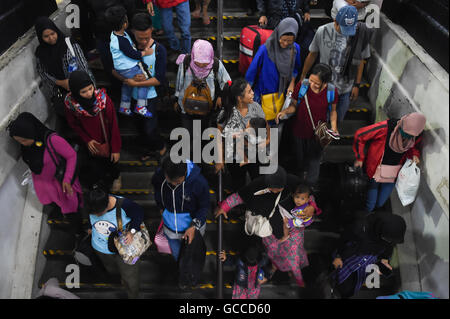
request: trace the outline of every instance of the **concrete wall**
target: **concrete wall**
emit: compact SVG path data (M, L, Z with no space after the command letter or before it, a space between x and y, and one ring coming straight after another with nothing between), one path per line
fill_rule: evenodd
M48 93L43 91L40 79L36 71L34 54L38 41L32 28L0 57L0 151L0 202L2 206L0 229L0 258L1 262L0 281L0 298L29 298L31 294L42 218L42 206L38 201L32 189L26 186L21 186L22 175L28 167L19 158L19 145L13 141L5 130L9 122L15 118L20 112L27 111L31 112L43 122L47 122L49 118ZM67 2L60 4L60 10L51 17L62 30L66 31L64 25L65 17L61 9Z
M449 298L449 185L449 80L448 73L441 67L408 35L404 29L392 23L386 16L382 15L381 29L377 33L372 50L372 58L368 66L368 73L372 83L369 95L372 104L376 106L376 121L388 118L397 118L414 111L422 112L428 120L424 138L421 168L421 186L415 203L407 207L402 207L395 192L391 198L395 213L402 215L408 223L407 241L398 247L403 289L431 291L440 297Z

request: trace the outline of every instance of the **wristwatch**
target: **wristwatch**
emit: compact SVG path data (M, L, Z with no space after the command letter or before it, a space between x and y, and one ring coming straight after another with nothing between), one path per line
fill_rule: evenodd
M130 231L132 235L133 233L133 236L136 232L136 231L133 227Z
M359 90L360 86L360 83L355 83L354 82L353 87L357 87Z

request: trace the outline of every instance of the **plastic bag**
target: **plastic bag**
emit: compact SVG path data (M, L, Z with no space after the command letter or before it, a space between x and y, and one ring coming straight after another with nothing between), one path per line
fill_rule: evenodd
M414 161L408 159L403 166L400 171L396 183L396 187L400 201L404 207L414 202L419 187L420 181L420 170Z

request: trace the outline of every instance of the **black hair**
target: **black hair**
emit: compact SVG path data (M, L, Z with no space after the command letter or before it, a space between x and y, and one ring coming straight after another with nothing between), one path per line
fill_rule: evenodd
M122 6L115 6L108 8L105 12L105 17L106 21L110 24L112 29L115 31L119 31L123 28L124 24L128 21L126 9Z
M248 266L253 266L257 265L259 261L263 258L263 248L260 240L254 236L253 236L246 239L241 243L241 249L239 249L239 251L240 259Z
M152 28L153 26L152 19L151 15L147 12L139 12L133 16L131 23L133 29L139 31L147 31L147 30Z
M267 132L265 129L267 128L267 123L265 119L260 117L253 117L255 118L251 118L249 121L250 126L255 130L255 133L257 137L261 137L266 138L267 136ZM261 132L262 134L260 135L259 133ZM264 130L260 130L260 129L264 129Z
M293 191L293 195L307 193L307 194L311 194L311 190L309 186L302 184L298 184L300 185L297 185L294 192Z
M258 117L254 117L249 120L250 126L256 130L260 128L266 128L266 120L264 118Z
M237 106L237 99L239 96L243 97L246 89L249 83L243 78L240 78L232 82L231 87L228 83L224 85L222 101L224 112L217 122L223 122L227 123L230 119L232 114L233 107Z
M314 66L310 74L317 75L319 78L323 83L327 83L331 82L332 78L332 70L330 66L326 64L320 63Z
M85 203L91 215L92 214L95 215L99 213L103 212L107 209L109 202L109 194L106 190L102 185L96 184L83 195Z
M187 170L187 164L182 162L178 163L175 163L171 160L170 155L166 155L162 160L162 162L161 167L164 173L169 179L173 180L182 177L186 176Z

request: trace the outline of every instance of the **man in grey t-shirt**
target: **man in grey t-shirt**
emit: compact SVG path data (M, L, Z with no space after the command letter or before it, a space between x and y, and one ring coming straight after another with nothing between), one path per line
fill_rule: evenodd
M319 27L313 40L309 48L310 52L305 62L301 77L301 82L305 78L318 56L320 56L320 63L328 64L332 69L333 73L332 82L337 88L339 96L337 108L339 122L343 120L350 104L350 100L355 100L359 94L359 87L361 80L365 62L370 56L370 52L369 41L371 33L364 23L357 23L358 12L356 8L352 6L344 6L339 10L334 22ZM356 37L358 41L353 45ZM351 47L354 46L353 53Z

